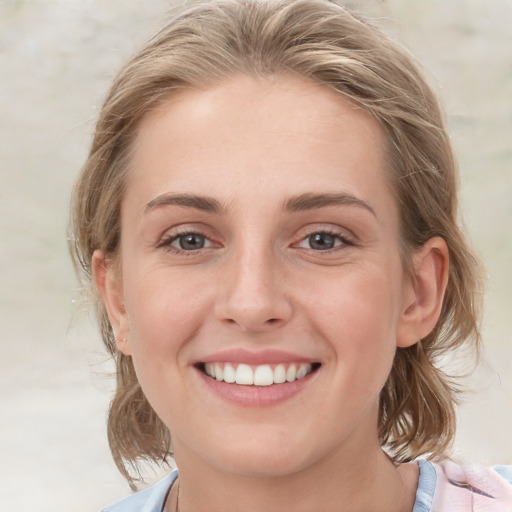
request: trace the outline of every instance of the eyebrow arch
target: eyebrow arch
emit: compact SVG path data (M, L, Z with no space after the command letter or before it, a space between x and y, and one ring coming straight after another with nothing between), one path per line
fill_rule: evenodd
M305 193L289 199L284 203L284 209L288 211L294 212L320 208L330 206L343 206L347 205L360 207L370 212L373 216L377 217L377 216L373 208L366 202L348 193Z
M376 217L376 213L370 205L364 201L348 193L305 193L286 200L284 204L284 210L294 212L316 209L329 206L343 206L347 205L360 207L368 211ZM224 213L227 209L217 200L211 197L188 194L179 194L163 193L152 200L145 206L145 214L156 208L165 206L174 205L192 208L211 213L219 214Z
M152 200L145 206L145 214L156 208L165 206L174 205L192 208L211 213L219 214L225 211L225 209L220 202L213 198L188 194L177 194L163 193Z

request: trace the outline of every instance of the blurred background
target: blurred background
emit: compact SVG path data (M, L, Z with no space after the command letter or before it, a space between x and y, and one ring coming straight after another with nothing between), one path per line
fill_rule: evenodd
M70 190L75 176L85 158L98 109L117 67L158 28L171 2L166 0L1 0L0 5L0 407L0 508L14 512L94 511L129 493L129 488L118 473L110 457L106 437L106 412L113 383L100 340L88 315L75 312L78 293L66 246L66 228ZM460 428L454 453L485 464L512 462L512 0L369 0L345 2L402 41L419 58L435 87L443 97L462 172L463 210L467 228L486 264L488 277L484 334L486 362L467 379L470 391L460 412Z

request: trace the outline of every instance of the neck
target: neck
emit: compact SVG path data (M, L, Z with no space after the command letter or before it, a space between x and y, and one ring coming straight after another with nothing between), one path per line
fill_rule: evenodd
M288 509L297 512L310 512L314 510L337 512L341 509L348 512L411 512L414 504L417 479L417 465L411 465L397 469L377 444L372 450L366 449L356 457L335 453L305 470L282 476L241 476L234 472L225 472L197 459L189 453L183 458L184 464L177 458L180 470L179 483L179 512L197 512L207 510L211 512L281 512Z

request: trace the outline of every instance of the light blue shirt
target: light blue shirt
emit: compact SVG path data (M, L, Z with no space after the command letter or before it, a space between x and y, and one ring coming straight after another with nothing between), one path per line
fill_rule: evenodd
M102 512L162 512L168 495L172 485L178 476L178 470L172 472L164 478L152 486L144 490L127 497L104 509ZM431 463L425 460L418 460L419 472L419 478L414 507L412 512L430 512L436 491L437 479L436 467ZM512 484L512 466L496 466L492 469Z
M105 508L102 512L162 512L168 495L172 486L178 475L178 471L175 470L152 486L127 497Z

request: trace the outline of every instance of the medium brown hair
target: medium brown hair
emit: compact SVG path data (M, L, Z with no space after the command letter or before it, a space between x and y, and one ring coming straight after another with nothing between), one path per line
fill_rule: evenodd
M376 117L387 135L389 176L400 211L404 269L410 271L409 256L431 238L438 235L446 241L450 255L449 278L439 323L430 334L410 348L398 348L390 376L380 396L379 434L382 445L396 461L406 461L425 454L445 456L455 434L455 407L459 390L438 364L443 356L463 344L478 349L481 281L479 264L459 226L457 197L458 171L438 100L407 51L384 34L344 8L326 0L217 0L190 6L168 22L160 32L120 70L101 109L89 156L78 178L72 200L70 231L72 253L79 277L92 294L91 257L98 248L114 260L120 245L120 208L124 190L130 148L140 120L178 90L211 85L241 73L262 78L293 72L330 88ZM94 295L103 341L117 364L117 389L110 408L108 429L111 451L120 471L130 479L127 464L135 467L140 458L162 463L170 456L171 434L152 409L142 391L130 357L119 352L104 304Z

